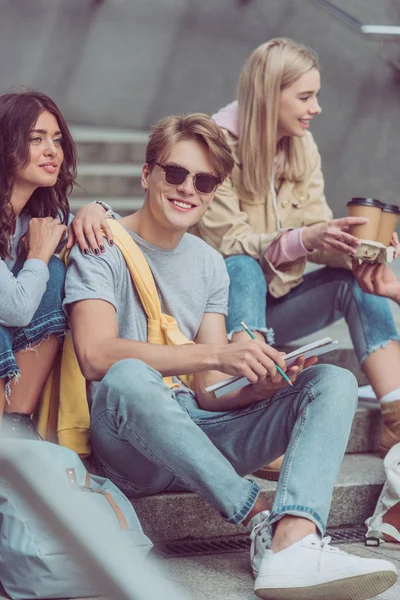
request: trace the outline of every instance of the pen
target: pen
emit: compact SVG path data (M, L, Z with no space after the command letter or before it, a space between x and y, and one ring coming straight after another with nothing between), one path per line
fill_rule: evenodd
M283 378L290 386L294 386L293 385L291 381L284 371L275 363L276 368L278 372ZM252 332L243 321L240 323L244 330L249 334L252 339L256 339L256 338Z

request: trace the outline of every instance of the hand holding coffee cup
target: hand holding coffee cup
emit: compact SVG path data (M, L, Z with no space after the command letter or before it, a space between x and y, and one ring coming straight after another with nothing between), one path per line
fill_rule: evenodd
M351 230L352 234L358 236L362 242L356 256L361 259L369 262L374 261L384 262L393 260L394 251L391 245L400 212L400 206L386 204L378 200L370 198L358 197L353 199L347 204L349 215L356 216L364 215L368 217L368 222L363 225L352 227Z
M375 241L382 244L386 247L390 245L394 233L396 228L398 219L400 215L400 207L396 205L387 204L375 199L359 197L361 198L354 198L347 204L349 216L363 216L368 217L368 223L351 228L351 233L363 240Z
M377 200L370 198L361 198L354 198L347 204L348 210L348 215L352 217L365 217L369 220L362 224L351 226L350 230L352 234L362 240L376 241L379 227L383 203Z
M310 251L315 250L335 250L343 252L351 256L354 256L360 243L360 239L348 231L354 227L366 225L368 218L364 216L350 216L332 220L327 223L321 223L302 228L302 242L305 248Z

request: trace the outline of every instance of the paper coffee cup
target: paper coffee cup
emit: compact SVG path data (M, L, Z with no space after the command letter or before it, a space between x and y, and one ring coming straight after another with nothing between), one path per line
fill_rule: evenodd
M381 213L379 226L377 236L377 241L381 243L385 246L389 246L394 232L396 228L399 216L400 216L400 207L396 205L387 204L383 203L382 213Z
M349 229L351 234L360 239L367 240L376 241L380 224L380 220L383 206L383 203L378 200L360 197L361 198L352 198L352 200L347 203L348 211L348 216L355 217L365 217L369 219L365 224L350 226Z

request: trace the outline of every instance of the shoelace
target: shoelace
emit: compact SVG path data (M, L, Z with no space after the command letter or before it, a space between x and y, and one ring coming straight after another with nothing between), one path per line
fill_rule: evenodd
M347 555L347 553L343 551L336 547L331 546L330 543L332 538L330 536L326 536L321 540L317 542L312 542L311 545L320 547L321 553L318 563L318 567L322 569L322 564L324 553L328 552L343 555Z
M315 545L320 546L322 551L328 551L333 552L339 554L348 554L336 547L330 546L332 539L330 536L326 536L318 542L312 542L312 545Z
M254 527L250 535L250 538L253 542L257 536L261 538L261 542L265 549L269 549L272 541L272 538L268 521L268 517L267 517L256 525ZM254 557L256 548L256 543L252 543L251 546L250 556L252 561Z

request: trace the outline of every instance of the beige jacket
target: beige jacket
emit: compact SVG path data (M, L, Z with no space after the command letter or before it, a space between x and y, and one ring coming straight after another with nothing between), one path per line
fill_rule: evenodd
M324 183L319 152L311 134L307 132L303 139L306 154L309 158L304 181L295 183L284 180L276 183L276 202L281 226L278 230L278 218L270 191L261 197L251 197L242 187L240 181L241 172L238 157L238 138L224 129L227 141L232 151L235 163L232 173L219 188L213 201L201 221L191 231L201 237L225 257L233 255L246 254L260 261L267 279L269 292L275 297L281 297L300 284L307 260L335 267L350 267L350 262L342 254L331 252L314 252L293 262L282 264L277 268L263 256L269 245L287 230L332 220L333 216L324 196Z

